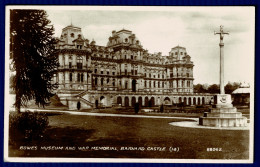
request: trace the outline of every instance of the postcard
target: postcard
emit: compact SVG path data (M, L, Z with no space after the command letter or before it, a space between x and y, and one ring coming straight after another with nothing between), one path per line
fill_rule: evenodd
M166 163L253 163L254 111L255 8L251 6L179 7L167 6L25 6L7 5L6 9L5 68L5 108L4 161L9 162L143 162Z

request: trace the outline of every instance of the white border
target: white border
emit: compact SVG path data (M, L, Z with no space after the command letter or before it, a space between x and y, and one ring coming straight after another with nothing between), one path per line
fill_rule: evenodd
M254 85L250 85L251 89L250 98L250 123L249 150L249 160L227 160L217 159L219 160L211 159L141 159L131 158L127 159L113 158L19 158L12 158L8 157L8 138L9 134L8 130L9 120L9 110L10 102L8 99L10 98L9 93L9 62L10 64L9 55L9 38L10 34L9 29L9 24L10 20L9 16L10 14L9 10L12 9L52 9L59 8L59 10L96 10L127 11L173 11L173 7L175 11L196 11L200 8L205 8L210 11L220 7L178 7L156 6L149 7L139 6L140 7L132 6L36 6L38 5L33 6L25 5L27 6L11 5L7 5L5 9L6 18L5 23L5 84L4 111L4 161L7 162L97 162L101 163L106 162L127 162L131 163L135 162L146 163L204 163L253 163L253 158L254 152L253 148L254 138L254 113L254 95ZM253 9L255 12L255 7L251 6ZM239 8L238 6L233 8ZM253 35L255 36L255 31Z

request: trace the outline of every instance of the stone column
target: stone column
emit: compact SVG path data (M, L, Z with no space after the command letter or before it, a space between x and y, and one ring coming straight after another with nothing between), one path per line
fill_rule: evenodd
M224 87L224 43L221 41L219 45L220 47L220 94L225 94Z
M214 33L215 35L218 34L220 35L220 44L219 42L220 50L220 94L225 94L224 87L224 44L223 39L225 34L229 34L228 32L224 32L223 27L224 26L220 26L220 32L216 33L216 32Z

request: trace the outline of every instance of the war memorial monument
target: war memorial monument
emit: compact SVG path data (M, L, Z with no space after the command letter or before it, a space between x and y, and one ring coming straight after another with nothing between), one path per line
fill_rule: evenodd
M229 34L228 32L224 32L223 27L224 26L220 26L220 32L215 32L215 35L218 34L220 35L220 44L219 42L220 50L220 94L215 95L214 98L214 103L210 111L211 112L205 112L203 117L199 117L199 124L205 126L227 127L243 127L247 125L247 118L242 116L242 113L238 112L237 113L237 108L233 107L232 103L231 96L230 94L225 94L224 85L224 44L223 40L225 34Z

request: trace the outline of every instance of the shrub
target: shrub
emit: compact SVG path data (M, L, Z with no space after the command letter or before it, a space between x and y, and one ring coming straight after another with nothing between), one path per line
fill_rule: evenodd
M21 113L16 113L10 114L9 119L9 137L12 141L16 140L21 139L29 140L36 139L42 136L44 132L48 125L48 117L44 114L40 113L36 113L25 111L27 112Z

